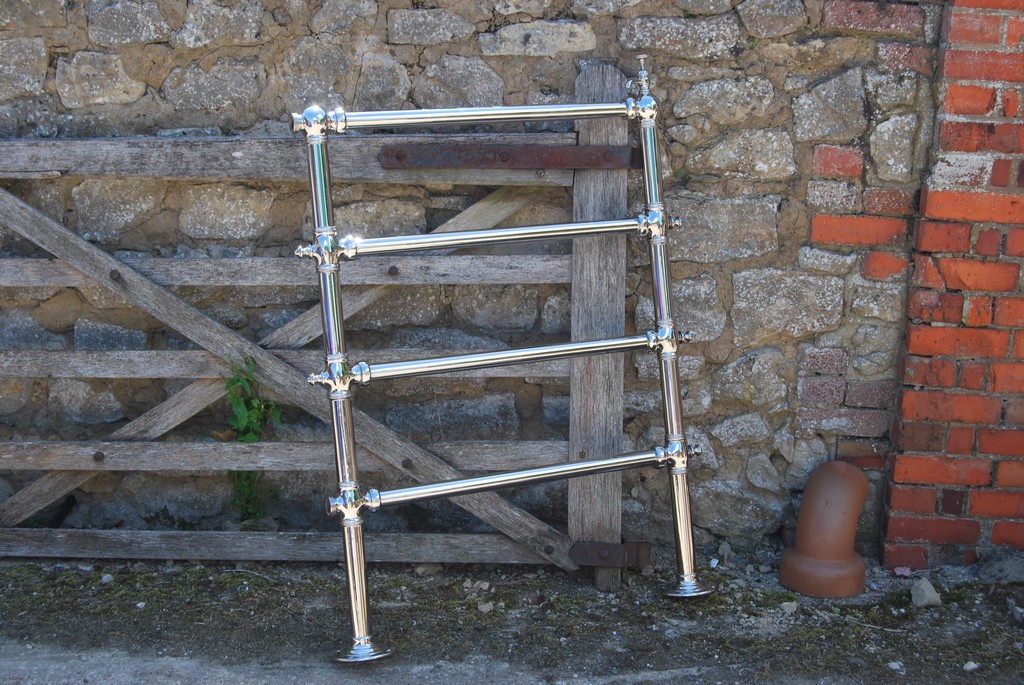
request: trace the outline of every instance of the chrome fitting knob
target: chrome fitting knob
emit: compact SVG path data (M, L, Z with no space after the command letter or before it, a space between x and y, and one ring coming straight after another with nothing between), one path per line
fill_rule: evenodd
M686 450L688 458L695 458L703 455L703 447L697 443L692 445L688 445Z
M677 339L679 342L689 344L694 340L694 333L691 331L682 331L677 333Z

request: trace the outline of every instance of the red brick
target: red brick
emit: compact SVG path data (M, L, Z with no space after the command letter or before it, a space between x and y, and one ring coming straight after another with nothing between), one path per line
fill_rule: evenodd
M1024 393L1024 363L995 363L992 365L993 381L992 391L999 393Z
M906 452L940 452L944 450L946 428L944 424L940 424L917 422L904 422L900 422L899 437L896 444L900 450Z
M1024 523L1007 521L998 521L993 524L991 539L992 543L998 545L1006 545L1020 549L1024 549Z
M949 359L908 356L904 360L904 366L903 380L904 384L910 385L942 388L955 387L956 363Z
M959 383L959 387L966 390L983 391L987 390L988 366L982 363L961 361L961 367Z
M985 296L970 296L967 301L967 307L964 316L964 324L971 327L986 327L991 325L993 316L993 298Z
M1005 400L1004 426L1020 426L1024 427L1024 397L1012 397Z
M974 246L973 253L980 256L997 257L1001 251L1002 237L1002 231L994 229L980 231Z
M971 490L968 512L972 515L990 518L1024 518L1024 492L1016 492L993 490Z
M1024 152L1024 127L1018 124L1004 123L948 121L940 122L939 141L941 149L948 152L992 152L1011 153Z
M863 169L863 155L859 148L852 146L826 145L816 145L813 152L813 173L818 176L847 178L860 176Z
M876 48L878 61L881 66L892 71L900 71L909 70L926 75L931 75L934 71L935 52L932 48L925 46L919 46L902 43L879 43Z
M1013 161L1008 159L998 159L993 162L990 184L995 187L1000 187L1004 188L1009 186L1010 178L1013 165Z
M947 515L961 516L964 512L964 506L966 498L964 491L958 490L943 490L940 497L940 502L939 509L940 513Z
M994 322L996 326L1007 326L1020 328L1024 327L1024 298L1014 297L995 297Z
M994 425L998 423L1001 412L1001 401L997 398L973 394L953 394L910 389L905 389L901 399L902 416L909 420L926 420L988 425Z
M915 290L909 298L907 316L912 320L919 320L925 322L959 323L961 321L964 301L964 296L956 293L942 293L931 290Z
M889 493L889 511L910 513L931 514L936 512L937 488L909 486L893 485Z
M978 433L978 454L990 454L1002 456L1024 456L1024 430L1004 429L980 429Z
M910 354L926 356L954 356L968 358L1004 358L1009 350L1009 333L1006 331L949 327L922 326L911 324L908 329L907 350Z
M974 441L975 431L973 428L964 426L950 426L945 449L947 453L958 455L970 455L974 453Z
M881 437L887 434L892 422L892 412L870 409L859 409L842 407L832 408L822 408L800 407L796 412L801 427L808 430L817 430L849 436L862 437Z
M919 254L914 254L914 269L911 281L913 285L924 288L941 289L946 286L941 273L938 268L935 258Z
M890 408L896 396L896 385L894 381L884 381L851 381L847 385L845 404L849 406L871 408Z
M947 288L954 290L985 291L1015 291L1021 265L1016 263L987 261L961 258L941 257L936 259L937 266Z
M869 188L863 192L862 197L864 212L868 214L888 216L899 216L913 214L916 209L916 191L910 189L888 188Z
M980 525L978 521L966 519L930 517L890 516L887 529L887 539L895 541L913 541L930 542L938 544L973 544L977 542L980 534Z
M931 191L925 190L922 197L922 209L928 218L958 221L990 222L1009 224L1024 224L1024 195L966 191Z
M844 380L838 376L810 376L799 379L797 391L799 400L810 406L818 406L837 405L842 403L844 392Z
M950 17L948 39L951 44L1000 45L1002 30L1002 16L994 15L953 12Z
M900 454L896 456L893 471L893 481L899 483L913 483L937 485L963 485L986 486L991 483L991 465L988 460L975 458L952 458L944 456L920 456Z
M821 23L822 28L891 35L919 39L923 38L924 28L924 15L922 9L914 5L891 4L884 2L866 2L846 0L826 0Z
M883 550L882 566L889 570L900 567L905 567L913 569L925 569L929 567L929 550L928 546L900 544L886 541Z
M808 347L802 351L801 366L802 370L818 373L838 375L846 372L849 359L848 353L840 348L818 348Z
M869 441L861 440L840 438L837 442L837 459L865 470L881 470L888 471L888 462L891 455L891 444L885 441L874 439Z
M902 244L907 233L907 222L901 219L858 216L819 215L812 218L811 239L816 242L851 245L889 245L893 246Z
M1013 52L982 51L949 49L944 52L942 60L943 75L948 79L1020 82L1024 81L1024 54Z
M1018 334L1015 337L1013 345L1013 358L1018 359L1024 359L1024 335Z
M909 261L905 255L886 252L871 252L865 255L861 267L861 273L865 278L882 281L895 279L903 276L909 268Z
M1006 256L1024 257L1024 228L1012 228L1007 233L1005 252Z
M1021 0L953 0L949 4L954 7L959 8L1005 9L1006 10L1024 10L1024 5Z
M1024 18L1009 16L1007 22L1005 46L1011 48L1018 48L1024 38Z
M997 464L995 485L998 487L1024 487L1024 461L1002 461Z
M969 85L963 85L952 83L947 86L944 103L944 111L949 114L960 115L986 115L993 111L996 103L996 91L994 87L985 87Z
M1004 117L1011 118L1019 117L1020 107L1020 96L1018 92L1013 90L1004 90L1002 94L1002 113Z
M964 253L969 252L971 239L971 225L966 223L949 223L921 220L918 225L915 237L915 246L917 250L924 252L941 252Z

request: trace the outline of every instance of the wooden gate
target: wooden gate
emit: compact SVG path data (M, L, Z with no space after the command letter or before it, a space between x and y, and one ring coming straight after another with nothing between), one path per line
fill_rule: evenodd
M299 349L322 334L318 305L257 342L245 339L169 291L168 286L313 286L316 276L305 261L291 258L177 259L117 259L0 189L0 224L39 245L57 259L0 259L0 287L102 285L204 348L197 351L0 351L0 377L193 378L194 382L100 441L0 443L0 469L47 472L0 503L0 556L289 560L342 560L341 534L47 529L16 528L28 517L71 493L101 471L328 471L332 462L330 446L304 443L213 444L152 442L224 396L225 361L253 358L257 380L294 405L327 422L330 409L322 391L307 384L306 374L323 366L322 352ZM371 471L386 463L422 483L459 478L463 472L518 469L620 451L623 365L621 355L465 372L474 376L571 377L570 441L413 444L358 410L355 415L362 470ZM395 285L458 283L572 283L572 334L575 339L622 336L624 324L625 237L593 237L574 240L573 257L542 255L490 256L440 255L359 260L342 270L347 318L381 300ZM241 180L295 183L306 180L305 146L295 138L133 139L0 141L0 178L30 178L113 176L214 181ZM416 168L384 169L379 161L384 146L441 141L448 147L462 144L576 146L577 134L539 133L426 136L365 135L333 141L332 173L336 183L479 183L502 187L437 228L436 232L491 228L526 206L535 186L574 186L574 215L577 220L626 216L626 170ZM620 542L620 474L571 480L568 536L491 492L460 497L452 501L504 534L379 534L367 539L367 558L372 561L446 561L504 563L553 563L566 570L578 567L568 552L576 541ZM584 71L576 83L580 101L607 101L622 98L624 77L612 67ZM625 145L626 122L600 120L580 123L579 145ZM619 581L616 568L599 572L599 584L612 587ZM436 350L405 351L409 356L433 356ZM352 351L358 358L374 361L373 352ZM500 465L487 459L501 453Z

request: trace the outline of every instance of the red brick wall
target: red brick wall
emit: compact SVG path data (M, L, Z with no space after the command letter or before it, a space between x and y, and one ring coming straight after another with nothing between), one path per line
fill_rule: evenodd
M920 218L913 237L913 272L907 310L908 320L902 390L894 436L896 450L888 495L884 565L921 568L940 563L969 563L988 551L1024 547L1024 296L1021 290L1021 259L1024 255L1024 35L1024 0L953 0L948 3L939 58L940 96L935 164L920 197ZM887 256L875 266L882 271L900 267Z

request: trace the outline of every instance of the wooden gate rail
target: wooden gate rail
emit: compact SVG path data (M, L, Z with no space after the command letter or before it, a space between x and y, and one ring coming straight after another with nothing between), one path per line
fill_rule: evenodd
M0 556L80 556L141 558L337 560L342 553L339 535L322 533L238 533L144 531L40 530L9 528L79 487L101 470L219 471L236 469L329 471L329 446L300 443L229 444L209 442L143 443L155 440L224 396L225 360L253 357L259 381L294 405L324 420L329 412L320 390L307 385L304 373L322 363L322 354L298 349L322 335L319 306L313 307L255 344L199 312L167 289L183 286L314 286L314 274L297 260L256 258L175 260L154 258L116 259L0 189L0 225L28 238L59 259L0 259L0 287L87 287L101 284L204 348L198 351L0 352L0 376L155 377L184 377L198 379L99 442L12 442L0 446L0 470L43 470L48 472L0 503ZM207 181L298 182L308 178L304 147L290 138L0 140L0 179L111 176ZM453 283L573 283L573 335L580 335L586 302L599 302L608 308L595 315L599 327L621 327L625 258L618 259L624 240L613 237L615 258L601 259L605 248L575 241L574 257L535 255L470 257L446 254L361 259L341 270L346 288L345 315L351 316L379 300L395 285ZM422 482L459 478L462 471L506 470L563 461L580 451L603 449L621 433L622 360L601 370L576 365L572 380L573 414L579 414L578 393L608 390L611 408L593 419L571 420L570 442L467 442L414 445L357 410L354 417L361 440L360 467L375 470L386 464ZM382 535L367 543L368 558L379 561L550 562L571 570L570 539L492 492L452 500L506 535ZM607 197L613 203L598 210L624 215L625 171L488 169L487 184L503 186L435 230L450 231L494 227L531 202L531 186L586 186L585 199L575 198L577 220L590 211L580 206ZM449 183L479 184L482 171L462 168L384 168L379 162L386 145L415 145L438 140L438 136L355 135L336 140L331 169L336 182ZM575 539L617 539L620 492L615 482L580 479L570 484L570 521L576 521ZM524 145L577 145L575 133L444 135L445 143ZM514 369L482 369L461 375L567 377L576 361L559 360ZM577 91L607 99L593 88L617 89L613 97L621 97L622 75L615 69L600 67L581 74ZM615 131L588 128L601 122L581 122L579 139L583 144L621 144L625 139ZM436 356L430 350L404 350L399 357ZM596 511L603 523L577 525ZM594 443L583 433L600 433Z

